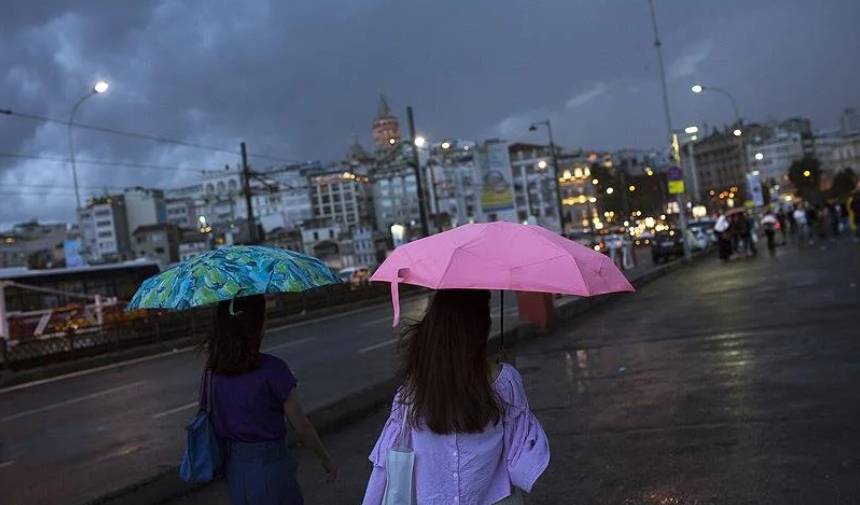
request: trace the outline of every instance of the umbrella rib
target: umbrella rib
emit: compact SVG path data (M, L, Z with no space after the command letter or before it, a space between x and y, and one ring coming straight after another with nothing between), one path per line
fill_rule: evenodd
M533 233L537 235L545 242L549 244L554 248L562 251L562 255L568 257L579 267L579 263L575 257L567 250L541 234L533 231ZM586 296L591 296L592 290L582 274L582 269L577 267L576 272L579 277L582 284L585 288L586 292Z

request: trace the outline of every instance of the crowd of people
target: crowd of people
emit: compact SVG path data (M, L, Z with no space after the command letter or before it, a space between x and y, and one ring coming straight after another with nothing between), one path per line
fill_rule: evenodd
M846 201L832 201L814 204L807 202L802 202L786 206L775 206L768 208L760 219L755 219L750 212L743 208L731 209L719 216L714 229L718 239L718 250L720 259L727 261L733 258L744 257L755 257L758 252L756 245L759 235L763 234L767 242L768 251L773 254L777 245L783 245L792 242L800 246L814 245L820 241L835 240L841 236L852 235L855 242L860 242L860 190L856 190Z

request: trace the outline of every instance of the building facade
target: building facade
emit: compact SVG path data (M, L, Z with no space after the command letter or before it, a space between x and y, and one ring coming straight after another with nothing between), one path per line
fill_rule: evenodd
M83 228L81 233L84 255L92 262L101 263L121 261L129 259L133 256L126 212L125 197L123 194L93 198L88 201L86 207L80 210L80 222Z
M170 265L179 261L181 257L179 249L181 237L179 227L171 223L161 223L159 224L144 225L135 229L132 235L134 252L136 257L156 261L162 270Z
M556 187L559 183L554 176L553 157L549 146L536 144L515 143L508 146L512 171L517 221L532 224L536 224L555 231L560 231L557 191ZM565 194L562 198L564 205L565 221L570 222L577 209L582 180L574 181L571 175L574 170L574 163L559 159L559 179L563 178L562 174L567 170L569 176L562 183ZM578 173L582 177L582 169Z
M132 232L142 226L165 223L167 219L166 205L163 190L148 188L137 187L124 190L123 193L128 230Z
M309 176L310 196L314 219L328 220L346 230L355 227L372 225L373 220L372 209L372 197L370 180L367 176L348 170L313 175Z
M805 148L805 140L801 132L785 130L777 130L770 136L766 138L759 137L746 145L749 169L754 173L757 171L761 181L773 181L777 184L783 184L787 182L787 174L792 163L803 158L809 150Z
M68 237L67 225L63 223L42 223L35 220L14 225L11 230L0 232L0 268L23 267L51 267L60 262L60 258L55 258L55 252L62 247L63 243Z

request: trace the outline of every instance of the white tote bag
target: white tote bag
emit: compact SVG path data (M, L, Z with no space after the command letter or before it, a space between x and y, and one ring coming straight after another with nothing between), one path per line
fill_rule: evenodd
M411 444L411 434L407 433L407 429L411 429L407 424L409 412L405 405L402 423L396 446L388 450L386 457L386 483L382 505L415 505L414 492L414 468L415 456Z

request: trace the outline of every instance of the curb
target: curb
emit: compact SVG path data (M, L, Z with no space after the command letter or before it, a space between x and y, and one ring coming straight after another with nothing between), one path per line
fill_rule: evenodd
M342 399L332 401L309 412L308 417L321 435L339 430L351 424L380 406L390 402L398 385L396 377L390 377L349 394ZM178 465L164 469L154 476L86 503L86 505L157 505L189 494L208 484L187 484L179 478ZM557 315L555 327L570 320L577 315L619 299L623 295L608 295L595 298L575 298L555 308ZM550 330L539 330L526 323L520 323L504 333L506 345L513 347L522 342L537 338ZM637 289L686 265L683 260L676 260L643 273L629 281ZM711 250L694 255L691 265L697 263L699 259L711 255ZM490 345L499 341L499 335L490 337Z

